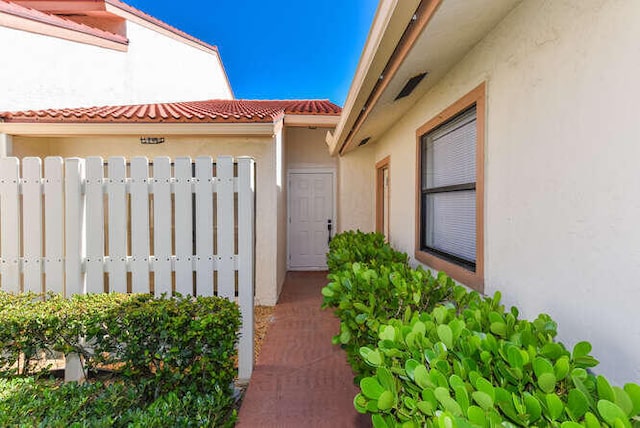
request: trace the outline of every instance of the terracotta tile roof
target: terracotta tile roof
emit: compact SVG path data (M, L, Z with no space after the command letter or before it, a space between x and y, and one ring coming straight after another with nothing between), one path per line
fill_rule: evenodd
M269 123L285 114L298 115L315 115L336 116L340 114L341 108L328 100L209 100L203 101L99 107L34 110L0 113L0 121L19 123Z
M218 50L216 46L207 43L164 22L136 8L118 0L105 0L106 3L121 9L162 28L169 31L211 50L217 51Z
M73 21L54 14L44 12L5 0L0 0L0 13L4 13L42 23L91 35L123 44L129 44L126 37Z

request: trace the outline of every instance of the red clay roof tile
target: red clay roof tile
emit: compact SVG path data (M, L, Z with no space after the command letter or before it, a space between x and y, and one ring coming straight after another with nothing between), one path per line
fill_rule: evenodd
M209 100L201 101L115 106L35 110L12 112L0 112L0 121L18 123L159 123L269 123L285 114L298 115L323 115L336 116L340 114L341 108L328 100Z

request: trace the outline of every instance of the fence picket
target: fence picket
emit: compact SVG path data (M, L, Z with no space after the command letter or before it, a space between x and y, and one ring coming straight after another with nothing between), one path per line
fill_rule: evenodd
M104 200L104 162L102 157L88 157L86 160L86 216L87 228L90 232L86 238L87 243L86 256L86 276L87 292L92 293L101 293L105 291L104 280L105 223Z
M109 275L109 291L116 292L127 292L127 268L126 264L127 250L127 220L126 197L126 166L124 157L110 157L108 161L108 181L107 185L108 199L108 231L109 265L108 269Z
M253 360L253 329L255 234L255 162L249 158L238 158L238 175L234 177L234 159L228 155L217 158L215 178L212 157L198 157L193 164L189 157L176 159L173 175L171 160L166 157L154 158L153 177L149 177L149 160L143 157L132 158L130 178L127 178L127 165L123 157L111 157L108 161L108 175L105 179L103 158L91 157L86 159L51 157L44 159L44 175L39 158L24 158L21 179L19 159L15 158L0 158L0 286L4 291L52 291L69 295L90 292L150 292L151 234L150 215L153 211L153 266L156 295L172 292L172 273L176 279L175 291L184 295L219 296L236 300L236 288L243 321L239 346L239 379L247 380L251 376ZM66 379L77 380L82 376L79 357L70 353L67 357ZM105 273L110 274L108 291L104 281ZM131 257L128 257L128 239L131 239ZM129 291L127 270L132 272ZM154 194L151 211L150 194ZM214 285L214 271L218 277ZM108 204L105 208L105 193Z
M218 281L218 296L228 298L235 298L234 249L235 222L234 203L234 195L233 158L230 156L221 156L217 158L216 167L216 174L217 212L216 221Z
M198 157L195 162L196 176L195 190L196 196L196 283L197 295L202 296L210 296L214 295L213 283L213 256L214 252L213 241L213 196L212 157Z
M17 293L20 292L20 267L19 263L20 253L20 243L19 239L20 223L19 190L19 166L17 158L2 158L0 161L0 192L1 194L0 211L2 215L0 219L0 229L1 237L0 241L1 249L1 259L2 286L5 291Z
M253 287L254 281L254 215L255 187L254 160L248 157L238 158L238 261L237 265L238 273L238 301L242 316L242 323L238 348L239 360L239 367L238 378L247 381L251 376L253 367L254 343L253 339L254 325L253 315L254 301L254 291Z
M42 244L43 232L42 189L42 177L41 158L29 157L23 160L23 178L22 182L23 196L23 242L24 246L23 253L23 266L24 278L23 287L25 292L31 291L37 293L43 293L42 269L43 251Z
M193 266L192 262L194 233L193 232L193 195L191 187L193 172L193 168L191 159L187 157L185 158L176 158L175 163L175 218L174 222L175 226L175 236L176 258L175 268L176 288L176 292L185 295L193 295Z
M60 294L64 292L64 267L63 263L64 257L64 226L63 205L64 201L63 184L63 159L60 157L46 157L44 163L45 178L44 183L44 191L45 195L44 200L46 216L45 217L45 290Z
M150 256L150 233L149 229L150 225L149 214L149 163L147 157L134 157L131 161L131 184L130 188L131 196L131 207L130 211L131 219L131 260L132 282L131 291L135 293L150 293L150 268L149 264Z
M154 290L156 297L166 293L170 295L172 290L171 273L172 235L171 184L170 185L171 169L171 160L167 157L158 157L154 159L154 174L153 183L154 205L154 254L155 258L154 267Z
M65 159L65 268L65 295L70 296L74 294L86 294L84 278L82 271L82 263L84 259L85 231L86 229L84 221L84 200L82 196L82 183L84 179L84 159L74 158Z

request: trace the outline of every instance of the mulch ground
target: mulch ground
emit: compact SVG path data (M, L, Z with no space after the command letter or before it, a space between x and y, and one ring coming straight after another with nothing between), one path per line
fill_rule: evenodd
M256 306L254 312L254 323L255 327L254 334L254 362L256 362L260 353L261 347L266 335L267 330L270 324L274 322L273 314L275 310L275 306Z

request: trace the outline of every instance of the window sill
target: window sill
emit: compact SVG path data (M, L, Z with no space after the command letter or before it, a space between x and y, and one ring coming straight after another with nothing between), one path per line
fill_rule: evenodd
M481 293L484 293L484 284L483 271L481 266L476 266L476 272L471 271L451 262L445 260L439 257L424 251L416 250L415 253L415 258L420 262L425 264L429 267L438 271L442 271L455 280Z

